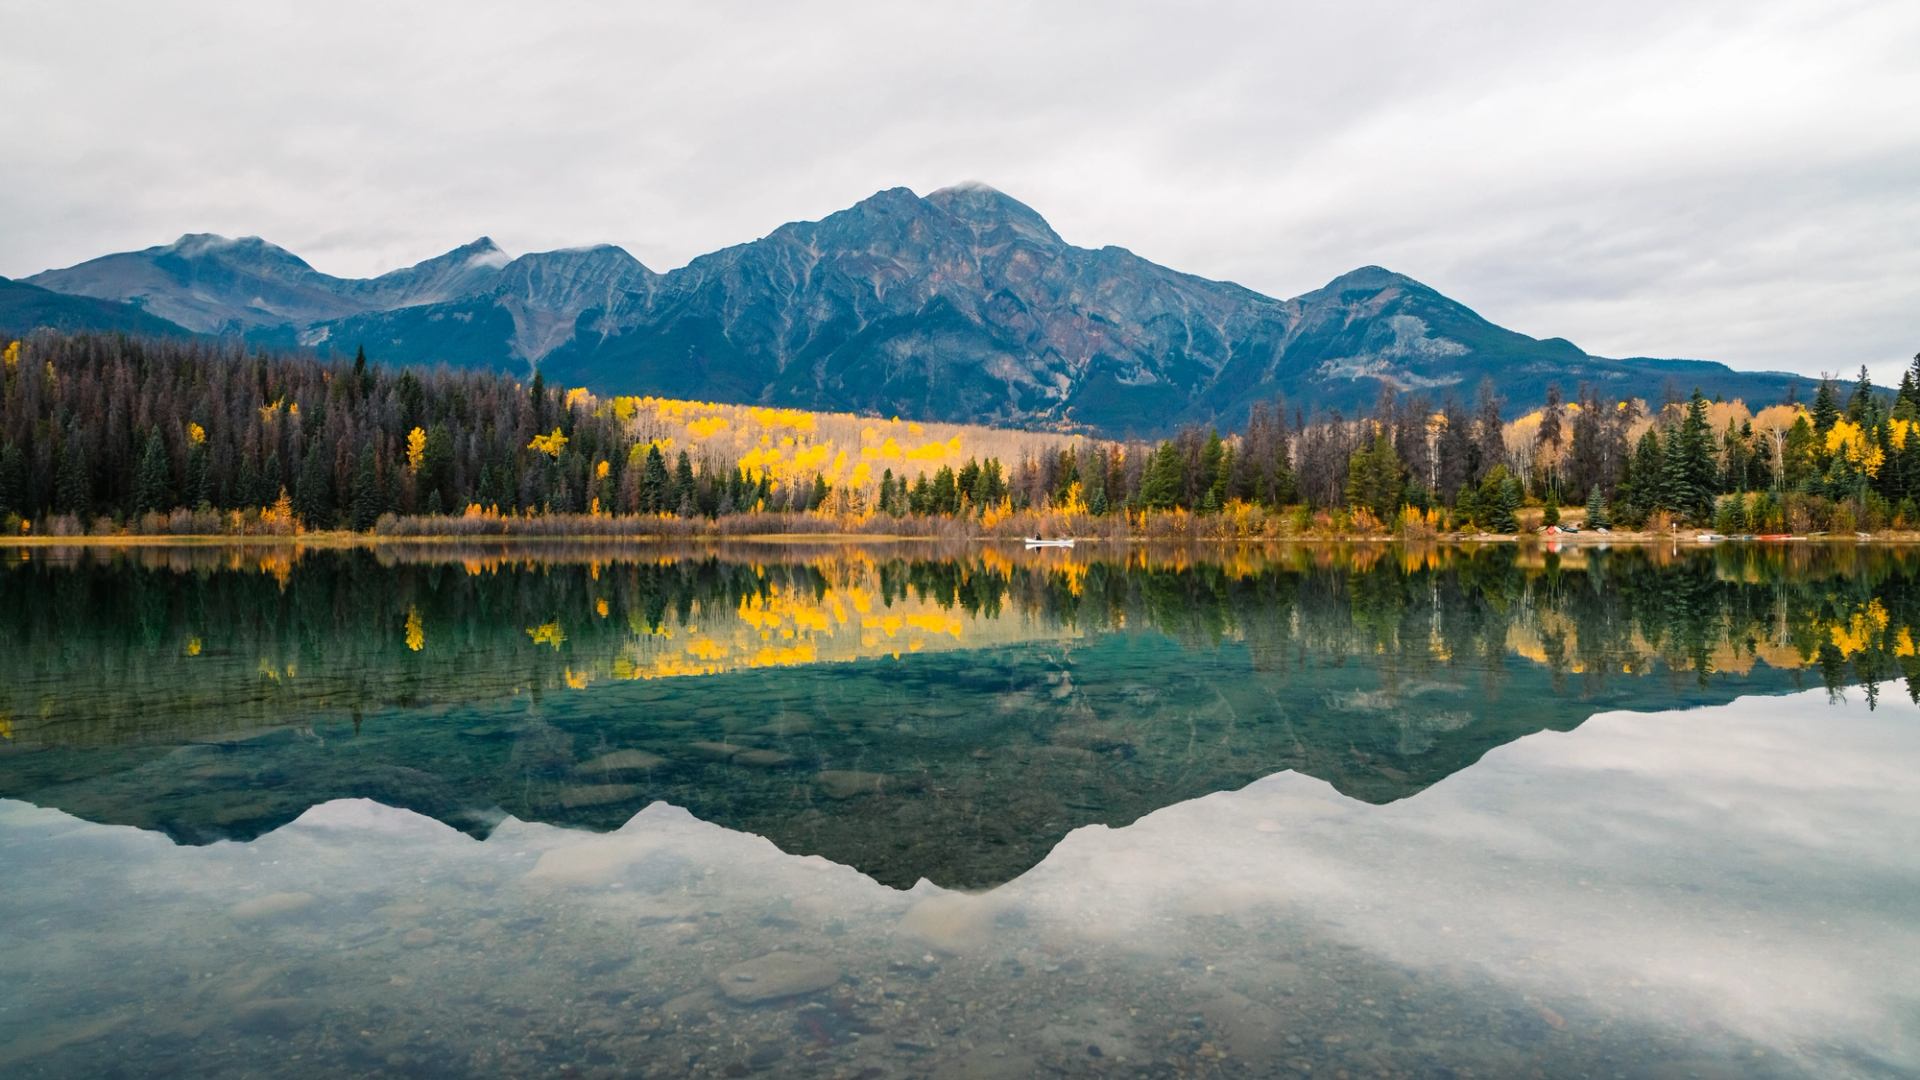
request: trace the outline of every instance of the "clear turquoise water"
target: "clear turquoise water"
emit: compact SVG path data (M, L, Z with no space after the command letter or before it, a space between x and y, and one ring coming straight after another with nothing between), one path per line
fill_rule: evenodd
M230 549L16 553L0 570L0 975L0 1072L9 1075L805 1075L1896 1076L1919 1070L1920 712L1912 702L1920 558L1873 547L1576 552L1370 548L1208 552L756 547L688 550L547 547L369 554Z

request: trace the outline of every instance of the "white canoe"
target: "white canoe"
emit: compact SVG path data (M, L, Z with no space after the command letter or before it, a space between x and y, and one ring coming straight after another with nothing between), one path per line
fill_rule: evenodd
M1073 548L1075 544L1074 539L1042 539L1029 537L1024 540L1026 548Z

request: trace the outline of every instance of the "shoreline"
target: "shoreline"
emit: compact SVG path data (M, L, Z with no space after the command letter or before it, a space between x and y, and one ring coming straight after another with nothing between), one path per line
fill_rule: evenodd
M608 546L707 543L817 544L822 543L869 544L930 543L1021 544L1024 537L984 535L959 536L838 532L701 533L677 535L661 533L610 534L438 534L391 536L343 531L290 534L130 534L58 536L0 536L0 550L57 547L137 548L142 547L294 546L327 549L490 544L599 544ZM1671 543L1705 547L1725 545L1792 546L1819 544L1920 544L1920 531L1863 535L1817 534L1768 539L1726 537L1702 543L1697 532L1677 533L1622 532L1603 535L1580 533L1547 537L1536 534L1448 534L1426 537L1407 537L1384 534L1307 535L1272 537L1150 536L1074 537L1076 544L1091 546L1337 544L1508 544L1562 548Z

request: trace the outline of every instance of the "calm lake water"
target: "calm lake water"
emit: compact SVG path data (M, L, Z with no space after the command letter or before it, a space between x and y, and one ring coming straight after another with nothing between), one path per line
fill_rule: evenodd
M1920 1072L1920 553L1865 546L1586 551L1369 547L1193 552L763 545L693 549L541 546L339 552L233 548L0 552L0 1074L19 1077L480 1075L1157 1076L1901 1076Z

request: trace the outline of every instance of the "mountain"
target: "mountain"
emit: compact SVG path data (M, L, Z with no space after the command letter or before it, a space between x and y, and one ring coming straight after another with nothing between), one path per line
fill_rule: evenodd
M44 328L68 332L87 331L163 337L184 336L190 333L185 328L129 304L55 292L23 282L0 278L0 331L17 335Z
M300 329L361 312L440 302L484 289L510 260L488 237L433 259L370 279L343 279L320 273L290 251L256 237L232 239L210 234L188 234L171 244L101 257L69 268L44 272L26 280L48 290L134 304L191 330L217 334Z
M194 330L346 351L361 345L383 361L546 371L549 380L608 392L657 394L974 422L1149 434L1192 422L1236 423L1251 403L1279 395L1305 408L1366 409L1384 386L1469 396L1489 378L1516 408L1537 404L1554 382L1570 394L1580 381L1646 397L1676 387L1771 402L1800 380L1787 374L1740 372L1708 362L1595 358L1562 338L1536 339L1499 327L1416 280L1370 265L1287 301L1175 271L1116 247L1070 246L1030 207L985 185L961 185L920 196L904 188L888 189L818 221L789 223L758 240L717 251L661 275L611 245L508 257L485 238L413 267L361 281L322 275L292 254L263 241L191 235L165 247L105 257L29 279L48 289L137 303Z

